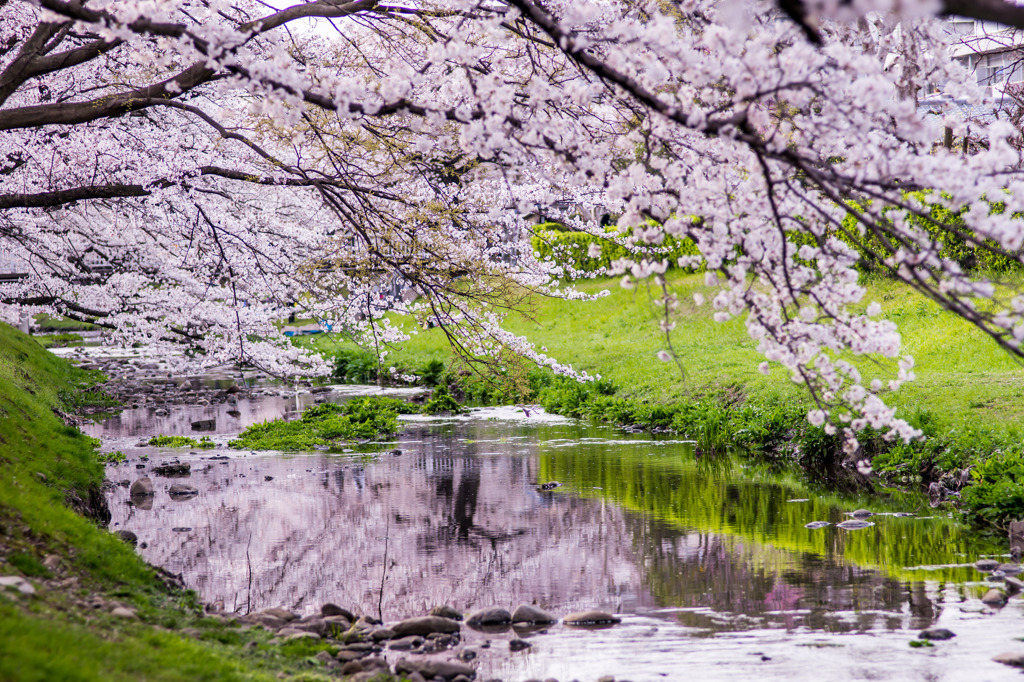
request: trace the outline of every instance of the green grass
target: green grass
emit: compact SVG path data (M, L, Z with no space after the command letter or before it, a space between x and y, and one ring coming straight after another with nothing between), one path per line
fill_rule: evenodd
M593 294L607 289L609 295L593 301L570 301L536 297L531 321L525 318L509 319L507 328L525 336L559 360L591 374L598 374L618 386L620 395L662 402L727 391L748 399L809 402L804 392L780 367L773 367L767 377L757 370L762 359L740 318L724 323L715 322L710 304L699 308L692 303L695 292L710 298L715 290L704 286L703 275L676 274L669 274L670 285L682 301L672 341L685 371L682 375L674 364L657 361L656 353L666 347L664 337L657 328L660 311L645 288L624 291L615 279L578 282L579 290ZM903 353L915 356L917 379L884 397L903 416L911 416L923 410L949 427L982 422L1000 428L1024 428L1024 367L976 328L899 284L884 279L870 279L865 304L873 299L882 305L884 316L898 323L903 337ZM392 350L387 362L414 371L433 361L450 362L451 355L441 330L418 330L408 321L404 326L417 332L410 341ZM295 342L330 354L351 353L353 345L334 336L300 338ZM865 360L862 365L865 376L894 377L897 369L892 361ZM394 316L392 321L402 325L402 317Z

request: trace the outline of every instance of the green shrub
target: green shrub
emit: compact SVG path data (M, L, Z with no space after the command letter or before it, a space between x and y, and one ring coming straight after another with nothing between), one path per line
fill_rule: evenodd
M361 349L341 349L335 354L332 375L335 379L349 383L368 384L375 383L378 379L378 360L374 354Z
M612 240L599 237L583 232L561 231L546 229L548 225L537 227L530 243L541 260L550 258L556 263L576 272L591 273L610 266L617 259L628 258L636 260L643 259L659 261L667 258L670 268L676 269L678 257L701 255L698 249L691 239L667 236L660 245L637 244L632 250ZM595 259L588 255L591 244L597 244L601 249L601 255ZM609 233L609 237L619 234L613 230Z
M992 456L976 463L971 476L971 484L963 490L962 497L969 517L976 522L984 522L990 524L1003 525L1012 520L1024 518L1024 455L1018 449L994 453Z

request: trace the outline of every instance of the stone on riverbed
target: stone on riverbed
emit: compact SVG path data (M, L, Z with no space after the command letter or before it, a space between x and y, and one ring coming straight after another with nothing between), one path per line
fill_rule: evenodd
M352 612L344 608L331 603L326 603L321 608L321 615L325 617L336 616L342 616L352 623L357 619Z
M426 660L422 661L411 661L407 659L400 659L395 665L395 673L400 674L418 673L428 680L436 677L440 677L446 680L452 680L458 676L463 675L472 680L476 677L476 671L471 667L456 663L441 661Z
M513 613L511 619L513 623L527 623L546 624L557 623L558 619L556 617L540 608L525 604L520 604Z
M399 651L407 651L413 649L422 645L424 641L423 637L415 635L408 636L393 640L388 646L389 649Z
M281 608L269 608L261 611L259 614L272 616L273 617L288 622L298 619L298 616L289 610Z
M459 621L463 620L463 614L450 606L446 605L439 605L441 606L436 606L430 610L429 614L432 616L437 616L454 620Z
M498 608L490 608L477 611L471 615L467 620L467 625L472 627L485 626L496 626L509 625L512 621L512 616L506 609Z
M597 610L592 610L581 612L568 615L563 618L563 622L567 625L584 626L611 625L621 623L621 619L609 613Z
M437 616L424 616L407 619L394 624L391 628L397 636L402 637L413 635L426 636L433 633L456 633L460 631L460 624L454 620Z

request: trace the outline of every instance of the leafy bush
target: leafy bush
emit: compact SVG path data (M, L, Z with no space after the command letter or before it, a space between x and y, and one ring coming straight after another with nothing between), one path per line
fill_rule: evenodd
M986 459L976 463L972 473L971 484L963 490L962 495L969 516L974 520L991 524L1002 525L1012 520L1024 518L1024 456L1019 449L996 452Z
M536 231L530 242L534 250L542 260L550 258L557 263L577 272L591 273L610 266L612 261L623 258L656 260L668 259L669 268L677 268L678 257L701 255L695 244L688 238L679 239L668 235L660 245L637 244L635 252L614 241L582 232L557 231L550 229L548 225L542 225ZM596 258L588 256L591 244L599 245L602 254ZM619 234L613 230L608 237Z
M377 382L378 376L378 361L374 354L361 349L344 349L337 351L334 360L334 368L331 376L341 381L349 383L369 384Z
M906 192L906 199L916 200L925 206L924 215L911 215L908 219L909 225L922 231L939 246L939 257L955 261L964 271L982 270L996 272L1004 272L1021 268L1021 264L1015 260L968 243L964 237L973 237L975 233L966 226L962 216L966 209L954 211L938 203L929 203L929 193L920 191ZM871 234L866 234L857 241L842 235L838 236L850 244L861 256L861 267L867 271L878 267L870 253L886 253L880 238ZM849 211L843 222L844 229L854 235L860 234L856 217ZM993 213L1003 213L1003 204L995 203L990 205ZM887 209L883 215L895 214L895 209ZM852 204L851 209L863 210L863 206ZM995 247L995 242L985 241Z

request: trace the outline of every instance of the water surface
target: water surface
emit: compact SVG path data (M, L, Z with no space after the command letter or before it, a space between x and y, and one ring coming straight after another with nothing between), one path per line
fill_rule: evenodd
M632 436L535 412L528 417L511 408L476 411L466 419L408 419L396 441L366 453L250 453L222 449L194 452L133 447L142 436L187 432L193 419L217 419L214 439L222 444L245 425L295 409L295 398L266 398L227 406L172 408L166 418L140 407L92 429L110 449L124 449L130 460L107 471L110 479L132 481L171 456L190 462L198 497L178 501L165 492L178 479L154 477L158 493L150 510L130 505L124 486L111 492L112 526L136 532L146 559L182 576L205 600L242 613L278 605L312 614L327 600L389 621L422 613L443 602L463 611L533 602L559 615L597 607L623 615L622 626L586 632L559 625L529 636L533 648L511 655L506 642L516 633L465 633L467 645L479 651L479 678L591 680L606 674L635 681L668 679L903 680L1013 680L1017 673L989 659L1004 650L1024 649L1020 600L999 611L983 607L978 598L987 587L972 562L999 549L980 543L962 527L914 500L874 508L873 527L852 532L835 527L864 502L817 495L794 483L732 465L711 469L696 465L690 444L665 437ZM934 625L950 627L959 637L930 649L909 648L920 629ZM563 485L553 491L538 490L537 484L555 479ZM809 521L829 521L825 529L805 529ZM315 398L299 397L299 408Z

